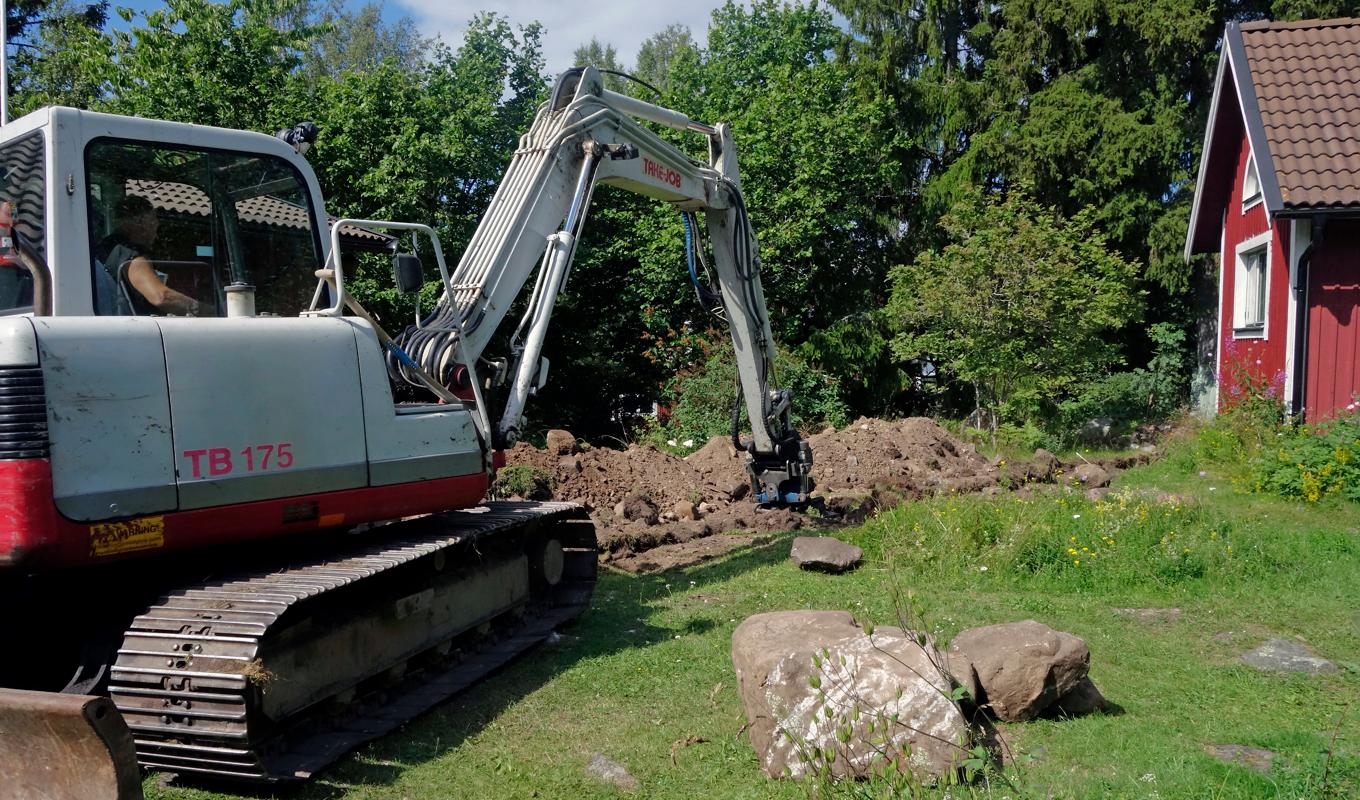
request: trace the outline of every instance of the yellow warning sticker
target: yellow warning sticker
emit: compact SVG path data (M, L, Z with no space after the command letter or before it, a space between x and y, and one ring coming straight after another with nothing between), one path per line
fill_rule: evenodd
M123 522L107 523L91 526L90 531L91 554L96 557L114 555L163 547L164 543L164 517L158 516L138 519Z

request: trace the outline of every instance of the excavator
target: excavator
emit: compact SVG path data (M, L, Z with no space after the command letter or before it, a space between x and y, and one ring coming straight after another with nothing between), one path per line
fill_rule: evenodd
M549 363L542 353L556 299L564 292L597 184L616 186L668 203L680 213L695 289L729 325L740 375L732 421L756 503L797 506L810 499L812 453L789 421L791 394L774 383L775 350L731 130L606 88L596 68L563 72L538 111L460 260L450 269L435 229L421 223L328 217L306 150L318 132L307 122L277 136L52 107L0 126L0 609L0 793L9 798L140 798L140 769L212 780L269 783L303 780L360 743L392 730L522 653L585 610L596 579L595 530L584 508L568 503L487 500L505 451L522 438L526 404L547 383ZM390 256L396 289L416 298L413 318L390 331L349 291L358 264ZM707 158L691 158L651 126L703 136ZM438 292L429 292L421 251L438 267ZM737 438L743 409L752 435Z

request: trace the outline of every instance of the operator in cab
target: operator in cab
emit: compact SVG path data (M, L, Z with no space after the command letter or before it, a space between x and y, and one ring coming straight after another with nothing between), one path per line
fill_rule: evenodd
M159 225L159 219L155 209L146 198L128 194L115 205L115 230L98 243L94 256L114 280L131 305L132 314L145 315L173 314L197 316L201 307L198 301L167 286L148 256L155 241Z

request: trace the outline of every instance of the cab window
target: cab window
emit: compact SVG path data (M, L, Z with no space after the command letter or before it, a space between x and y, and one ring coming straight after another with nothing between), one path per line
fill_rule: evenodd
M45 182L44 141L42 133L37 131L0 147L0 314L30 312L33 304L32 277L20 261L14 246L13 234L22 235L45 259Z
M226 316L225 288L236 283L254 286L258 314L295 316L309 305L316 283L313 272L319 265L320 245L307 185L291 165L277 157L98 139L87 148L86 157L91 253L96 313L110 315L169 315Z

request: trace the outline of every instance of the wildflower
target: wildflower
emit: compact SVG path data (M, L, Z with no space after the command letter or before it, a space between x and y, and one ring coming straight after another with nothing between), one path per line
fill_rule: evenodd
M1081 562L1079 559L1077 559L1073 561L1073 562L1075 566L1079 566Z
M1068 548L1067 553L1068 551L1068 554L1073 556L1077 555L1077 550L1074 548Z
M980 572L984 572L984 573L988 571L988 567L985 565L983 565L979 567Z
M1074 519L1080 519L1081 515L1079 514L1073 514L1072 517Z
M673 447L677 446L677 441L674 439L670 439L668 440L667 441L667 445Z
M682 442L683 447L690 448L694 446L694 439L687 439Z

